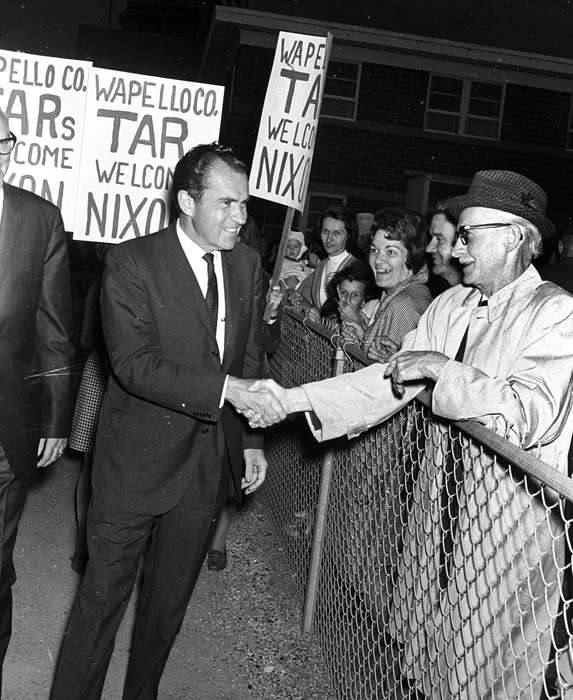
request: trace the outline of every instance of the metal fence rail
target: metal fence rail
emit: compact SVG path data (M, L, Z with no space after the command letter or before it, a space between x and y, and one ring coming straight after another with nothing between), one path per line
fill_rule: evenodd
M455 424L435 417L422 396L382 424L355 439L316 444L300 416L271 431L268 442L270 467L264 496L281 537L298 588L312 617L313 632L323 651L330 674L334 697L355 700L375 698L514 699L573 698L572 589L571 561L573 532L571 480L470 420ZM333 375L333 333L320 325L305 322L295 311L283 314L281 347L271 358L271 375L286 387ZM349 370L361 367L361 355L347 350ZM315 519L324 508L325 526L319 537L314 531ZM311 557L320 563L318 579L313 584ZM331 468L329 479L320 478L325 468Z

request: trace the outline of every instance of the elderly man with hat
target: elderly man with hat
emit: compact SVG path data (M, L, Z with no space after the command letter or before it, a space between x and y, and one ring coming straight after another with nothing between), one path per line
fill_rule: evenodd
M357 435L394 414L430 383L433 414L452 420L473 419L565 474L573 427L573 298L556 285L542 281L531 262L541 251L543 238L554 235L553 225L545 215L547 198L540 186L515 172L491 170L476 173L467 193L448 202L460 219L453 254L462 266L463 281L436 298L404 341L402 349L384 365L375 364L357 372L287 390L267 381L251 388L273 391L289 412L308 411L310 426L318 440ZM562 519L496 461L464 452L457 491L459 509L446 582L439 581L439 552L444 535L444 494L447 484L447 460L431 431L407 511L403 550L393 576L393 588L385 602L387 631L400 649L401 671L426 697L479 698L538 698L550 652L553 622L557 614L560 591L558 567L564 555Z

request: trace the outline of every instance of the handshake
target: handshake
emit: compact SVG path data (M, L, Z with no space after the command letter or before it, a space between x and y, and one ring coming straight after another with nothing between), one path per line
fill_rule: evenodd
M251 428L265 428L280 422L286 418L288 414L298 410L289 403L289 393L301 390L286 390L271 379L262 379L258 380L229 377L225 399L234 406L237 412L245 416Z

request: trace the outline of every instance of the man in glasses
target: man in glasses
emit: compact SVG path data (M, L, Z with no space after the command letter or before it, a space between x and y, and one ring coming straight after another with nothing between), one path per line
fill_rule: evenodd
M434 300L396 354L384 365L375 364L358 372L288 390L266 380L251 389L273 391L288 412L312 411L311 429L319 440L356 435L392 416L428 384L433 385L432 413L450 420L473 419L565 474L573 426L573 297L552 283L543 282L530 262L541 253L543 239L554 235L554 227L546 215L546 194L535 182L515 172L491 170L476 172L467 194L451 199L448 205L459 221L453 254L462 267L462 283L446 291ZM435 467L420 470L406 518L408 537L397 570L386 623L401 650L402 670L415 689L430 698L439 689L443 697L520 697L526 687L528 697L538 698L550 652L552 631L560 596L559 569L564 552L563 519L527 491L526 485L493 460L466 452L456 460L461 466L446 500L458 500L456 529L452 531L446 582L438 576L441 543L444 539L444 492L450 479L439 436L428 439L426 456ZM489 497L472 503L463 501L466 494L483 492ZM258 425L257 415L250 415L251 424Z
M19 521L23 510L28 486L33 482L37 467L42 468L57 460L65 449L73 405L71 389L71 367L75 358L71 338L71 304L67 244L62 219L57 207L28 191L9 185L5 180L16 138L10 130L6 115L0 110L0 556L0 672L11 634L12 588L15 578L12 558Z

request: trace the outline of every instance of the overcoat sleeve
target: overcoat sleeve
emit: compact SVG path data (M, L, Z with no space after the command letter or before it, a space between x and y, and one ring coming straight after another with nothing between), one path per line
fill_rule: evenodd
M60 212L54 207L44 214L44 223L49 229L44 261L41 289L36 318L35 342L42 380L42 402L41 435L45 437L66 437L69 432L73 407L73 391L75 384L75 352L72 340L72 311L67 240Z

